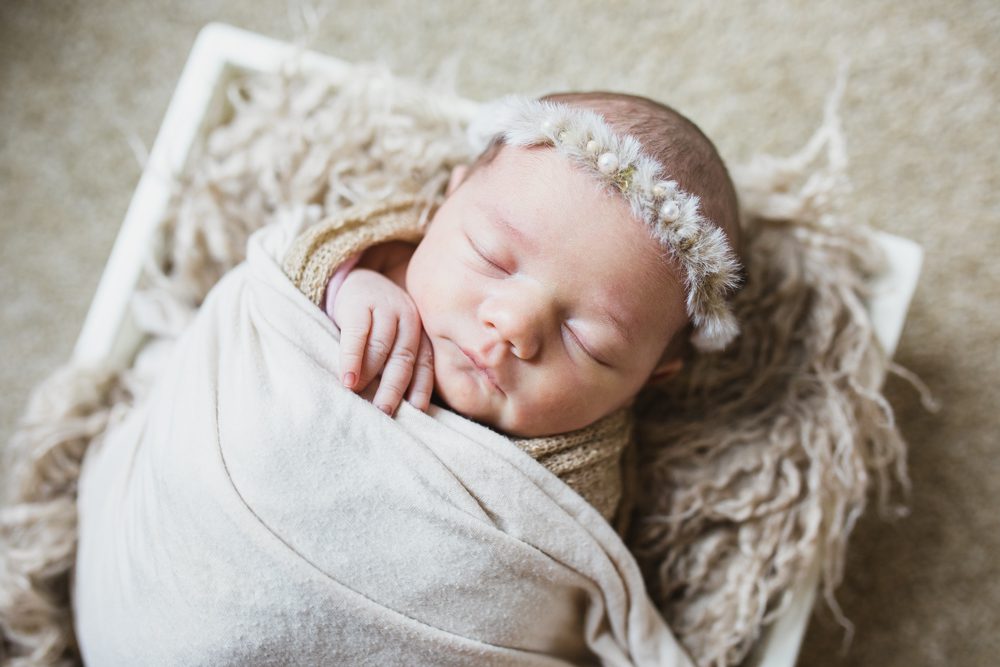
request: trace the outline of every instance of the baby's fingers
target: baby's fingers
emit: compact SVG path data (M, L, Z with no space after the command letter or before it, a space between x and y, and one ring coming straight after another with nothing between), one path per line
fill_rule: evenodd
M434 371L432 346L426 334L422 332L416 363L407 398L410 403L419 410L426 411L429 407L434 385Z
M374 401L375 406L392 416L402 399L405 391L411 380L416 363L421 331L418 318L403 316L399 321L395 343L384 369Z
M372 324L364 350L364 356L356 390L363 391L379 374L383 373L390 355L393 351L397 340L397 330L399 326L398 316L393 312L382 309L374 309L372 313Z
M341 320L340 327L341 331L340 350L340 370L341 380L344 386L353 390L360 390L364 388L359 382L370 330L372 326L372 311L368 308L363 308L352 312Z

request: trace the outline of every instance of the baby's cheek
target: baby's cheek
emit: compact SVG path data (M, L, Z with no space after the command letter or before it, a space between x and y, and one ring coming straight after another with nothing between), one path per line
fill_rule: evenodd
M578 409L572 391L562 386L555 379L542 377L540 382L529 391L519 392L508 399L505 411L511 424L510 428L519 432L528 432L532 435L568 430L561 426L566 423L567 417L574 416Z
M453 284L456 278L451 273L447 264L442 263L432 269L423 272L423 280L418 289L420 299L415 301L423 316L427 310L427 316L432 318L436 316L439 311L446 310L453 301Z

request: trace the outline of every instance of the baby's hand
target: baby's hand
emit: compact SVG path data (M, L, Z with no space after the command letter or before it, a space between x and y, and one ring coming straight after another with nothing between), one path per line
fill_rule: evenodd
M362 393L380 372L382 376L372 403L391 416L402 400L405 391L409 388L407 400L420 410L428 409L433 388L433 364L431 344L423 329L414 303L406 292L384 275L368 269L355 269L348 274L337 294L333 310L333 319L341 331L340 369L343 386Z

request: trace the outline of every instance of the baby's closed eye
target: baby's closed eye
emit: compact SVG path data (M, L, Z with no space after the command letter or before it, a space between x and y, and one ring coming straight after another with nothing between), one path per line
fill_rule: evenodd
M509 275L510 271L501 264L499 260L494 258L490 252L484 249L467 236L466 238L472 251L483 264L501 273Z
M584 342L579 335L572 330L572 328L565 324L561 327L564 333L563 337L568 347L574 348L578 354L582 353L590 362L607 367L611 367L603 358L592 349L590 345Z

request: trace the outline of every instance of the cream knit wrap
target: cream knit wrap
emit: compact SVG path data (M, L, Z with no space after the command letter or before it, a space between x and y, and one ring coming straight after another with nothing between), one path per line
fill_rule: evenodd
M638 484L627 542L643 570L647 588L672 629L701 666L738 664L787 601L790 590L819 558L827 602L841 579L847 539L876 482L882 509L888 509L894 478L906 486L905 450L880 389L888 363L875 340L864 306L865 283L879 269L879 255L865 225L843 219L839 203L849 185L834 95L818 133L800 153L787 158L765 157L733 171L745 216L747 284L734 304L744 333L726 353L701 357L670 385L641 395L636 414ZM298 231L356 205L406 193L428 202L440 197L452 166L473 159L464 135L464 122L382 71L360 68L338 84L288 68L283 74L240 79L232 84L233 118L212 131L178 183L173 212L163 229L164 260L152 266L135 311L153 339L131 370L64 368L39 388L10 447L7 504L0 519L4 547L0 587L0 626L11 649L31 653L36 664L55 664L73 651L67 583L76 547L75 485L83 452L147 390L150 373L215 282L242 259L248 234L266 223L281 224Z

